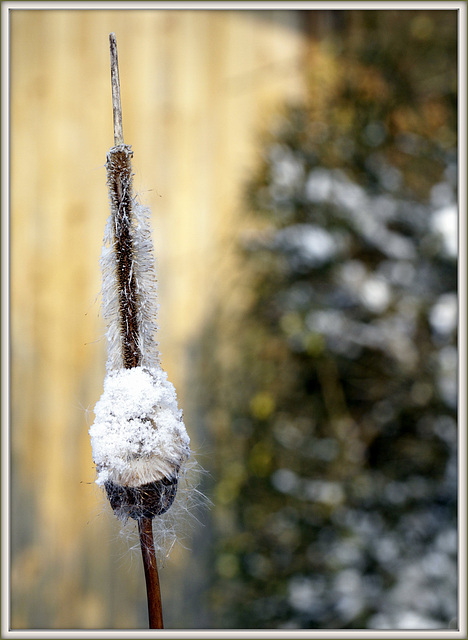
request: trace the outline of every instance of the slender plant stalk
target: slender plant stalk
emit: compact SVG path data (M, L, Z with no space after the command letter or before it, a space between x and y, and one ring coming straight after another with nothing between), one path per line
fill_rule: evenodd
M164 629L159 578L154 547L152 521L150 518L143 518L138 519L138 524L145 576L148 603L149 629Z
M110 42L111 74L115 147L110 151L108 158L108 187L116 213L114 222L115 228L117 267L117 276L119 292L119 310L123 334L122 338L123 362L124 368L129 369L140 366L142 358L138 340L137 300L138 294L133 270L132 207L132 193L131 188L132 180L131 153L124 143L123 134L117 47L115 34L111 33L109 37ZM149 629L163 629L163 623L161 597L151 518L142 515L137 518L146 583L149 619Z

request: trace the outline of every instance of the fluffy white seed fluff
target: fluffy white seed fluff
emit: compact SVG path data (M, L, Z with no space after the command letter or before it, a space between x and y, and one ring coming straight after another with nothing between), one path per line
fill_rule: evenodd
M98 472L97 485L103 485L107 480L123 486L137 487L163 478L177 477L180 466L186 461L190 454L189 439L182 418L182 412L178 407L175 387L167 380L167 375L159 366L148 368L139 367L108 372L104 382L104 392L95 407L95 421L89 431L93 453L93 458Z
M148 367L158 367L160 360L156 339L158 306L157 299L157 281L155 269L155 259L150 227L150 210L134 201L132 209L133 217L132 237L133 241L133 270L135 274L139 303L138 307L139 347L142 359L140 365ZM112 213L107 221L101 258L102 281L102 302L103 316L107 323L107 334L108 350L107 371L117 370L123 368L122 352L122 335L118 285L117 281L114 228L114 219Z

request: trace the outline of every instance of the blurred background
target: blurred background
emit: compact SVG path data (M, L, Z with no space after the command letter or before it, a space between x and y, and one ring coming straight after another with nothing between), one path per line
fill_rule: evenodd
M160 569L166 628L399 629L457 628L457 10L18 10L10 11L11 197L10 225L11 303L11 625L13 629L123 629L147 627L144 576L131 523L123 532L96 486L88 432L103 385L106 358L105 329L100 313L100 251L108 211L105 170L106 152L113 143L108 34L117 33L125 140L134 150L135 192L151 209L160 291L159 339L163 365L177 390L196 458L205 471L198 487L212 503L181 523L181 541Z

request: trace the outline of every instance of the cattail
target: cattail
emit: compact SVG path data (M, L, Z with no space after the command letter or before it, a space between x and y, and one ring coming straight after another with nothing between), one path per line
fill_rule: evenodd
M114 145L108 152L106 167L110 207L111 212L106 227L101 263L103 277L102 296L103 315L107 322L108 355L103 395L95 406L95 420L90 430L93 458L97 472L96 484L104 487L114 513L122 520L135 519L138 523L146 578L151 628L162 628L162 615L151 519L165 513L175 500L180 471L190 455L189 439L183 421L182 412L178 407L176 392L160 365L160 356L155 336L158 305L154 255L149 222L150 212L135 201L132 189L132 148L123 142L118 65L115 35L110 33L111 69L114 121Z

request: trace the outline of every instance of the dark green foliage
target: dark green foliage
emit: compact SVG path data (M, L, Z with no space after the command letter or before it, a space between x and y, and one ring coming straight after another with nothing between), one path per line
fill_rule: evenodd
M456 306L457 269L454 242L456 210L456 12L361 11L360 38L350 28L338 43L326 43L335 71L327 89L330 98L321 111L315 104L322 87L311 80L309 101L286 109L264 147L264 162L248 188L247 201L259 227L243 245L251 304L234 329L227 327L223 318L210 332L210 339L227 340L226 361L210 364L205 393L219 462L215 468L216 580L211 599L219 627L245 628L447 628L456 613Z

